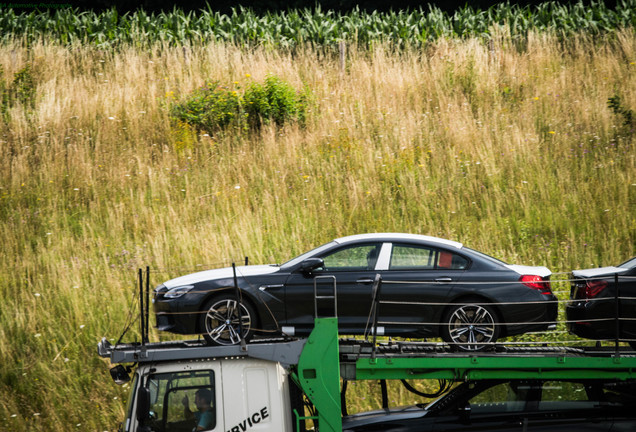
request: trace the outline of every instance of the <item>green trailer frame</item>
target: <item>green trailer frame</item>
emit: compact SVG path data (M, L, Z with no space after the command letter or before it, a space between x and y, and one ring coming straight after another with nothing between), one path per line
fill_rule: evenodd
M348 355L344 361L341 357L337 318L316 318L314 328L303 349L297 366L292 366L291 376L302 389L317 411L317 416L309 418L318 419L321 432L342 432L340 389L340 379L355 380L440 379L452 380L513 379L612 379L619 380L636 379L636 354L621 355L618 350L592 356L558 350L535 353L502 353L492 352L464 354L454 353L416 355L412 353L404 354L377 354L361 353L357 355ZM297 417L297 421L308 417Z

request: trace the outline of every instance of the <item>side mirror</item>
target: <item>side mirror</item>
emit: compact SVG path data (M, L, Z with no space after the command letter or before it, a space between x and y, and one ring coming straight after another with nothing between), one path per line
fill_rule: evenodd
M130 381L130 376L127 369L122 365L118 365L110 369L110 373L113 380L116 384L121 385Z
M137 394L137 403L136 410L137 420L142 423L150 419L150 389L143 387L139 387Z
M323 259L319 258L309 258L300 263L300 268L303 273L310 274L316 269L324 266L324 262Z

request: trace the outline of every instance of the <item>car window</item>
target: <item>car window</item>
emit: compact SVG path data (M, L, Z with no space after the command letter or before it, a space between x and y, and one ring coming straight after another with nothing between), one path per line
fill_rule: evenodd
M459 255L449 251L435 249L422 246L395 244L392 249L390 265L388 270L422 270L445 269L462 270L467 268L468 264L468 260Z
M418 269L434 269L436 262L436 250L430 248L399 245L393 245L389 270Z
M533 391L537 392L537 387L531 383L521 382L507 382L495 385L479 393L468 400L471 408L471 412L476 413L507 412L519 412L524 410L526 406L526 402L531 396Z
M619 265L619 267L631 269L636 267L636 257L633 258Z
M633 394L634 387L629 388L619 383L604 383L594 382L590 383L559 381L546 381L543 385L541 400L538 407L539 411L548 411L583 410L598 409L603 406L629 406L633 409L636 403L636 398Z
M324 270L329 271L353 271L374 270L380 250L380 243L372 243L374 244L357 245L343 248L336 251L323 257L324 263Z

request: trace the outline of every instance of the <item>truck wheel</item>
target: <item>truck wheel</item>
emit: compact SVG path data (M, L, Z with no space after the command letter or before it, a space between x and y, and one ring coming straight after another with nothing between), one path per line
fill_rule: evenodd
M442 324L441 335L444 341L461 350L468 351L478 351L484 349L497 340L500 329L496 319L496 314L493 308L487 305L482 304L468 303L476 301L473 299L461 304L452 305L444 316Z
M214 298L208 302L201 315L200 328L203 333L204 338L211 344L216 345L235 345L240 343L242 339L249 341L253 333L253 326L255 318L255 313L253 309L249 304L242 302L240 305L240 322L242 325L242 334L239 325L239 304L235 296L231 295L223 295Z

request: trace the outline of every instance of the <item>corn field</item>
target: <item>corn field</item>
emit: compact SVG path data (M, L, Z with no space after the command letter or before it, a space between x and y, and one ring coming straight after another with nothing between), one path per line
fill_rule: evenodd
M213 42L229 42L242 46L260 45L278 48L291 48L307 45L318 47L336 46L340 41L348 41L366 48L378 43L391 43L399 47L418 47L440 38L491 37L498 27L505 27L513 38L523 38L530 31L550 32L564 38L576 33L600 34L636 26L636 0L620 0L613 9L601 1L583 2L569 5L552 2L524 7L502 3L485 10L476 10L468 6L449 14L431 5L425 10L403 11L387 13L368 13L357 10L344 14L318 9L283 12L259 15L248 9L236 8L230 16L207 9L196 13L176 10L154 14L141 10L120 15L115 9L100 13L70 9L60 9L50 12L15 13L12 9L0 9L0 42L19 40L30 43L40 40L51 40L64 44L89 44L101 47L130 45L149 46L158 42L173 44L193 44Z

